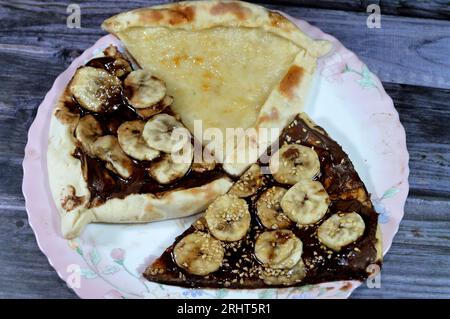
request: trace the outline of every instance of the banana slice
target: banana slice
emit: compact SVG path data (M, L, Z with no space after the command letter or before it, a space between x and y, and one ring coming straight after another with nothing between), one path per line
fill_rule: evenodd
M173 97L166 95L161 101L147 108L139 109L135 109L141 118L146 119L150 118L152 116L161 112L173 103Z
M178 152L189 140L190 143L190 134L184 126L172 116L165 114L158 114L148 120L145 125L143 133L143 137L147 144L153 148L168 153Z
M132 106L138 109L147 108L161 101L166 94L166 86L164 82L154 76L149 71L142 69L141 69L130 72L124 81L125 94Z
M237 196L243 198L250 196L256 193L261 186L263 186L264 182L263 175L262 175L260 166L257 164L253 164L241 177L232 187L229 192L229 193Z
M276 230L274 231L267 231L259 235L255 243L255 256L265 267L269 267L275 269L289 269L295 266L300 261L303 250L303 245L300 239L296 237L292 231L288 230Z
M354 242L363 235L365 228L365 224L361 216L354 212L346 213L340 212L333 215L319 226L317 235L319 240L325 245L335 251L340 251L342 247Z
M221 267L224 256L224 249L221 242L206 233L200 232L194 232L181 239L175 246L173 252L174 259L178 266L195 275L204 276L216 271Z
M112 135L105 135L97 139L93 145L93 148L95 156L105 161L106 163L106 168L114 172L124 178L130 177L133 171L133 164L131 160L122 150L116 137Z
M301 259L293 268L285 270L283 269L278 269L266 268L261 271L261 276L264 282L269 285L292 285L296 283L301 282L306 275L306 267Z
M283 211L291 220L301 225L305 225L312 224L320 220L327 212L330 201L329 197L327 193L320 182L317 181L303 180L291 187L285 194L280 203Z
M109 66L109 71L114 75L121 79L131 72L132 72L132 68L130 64L127 60L117 57L114 61L110 67Z
M106 48L104 49L103 53L106 57L117 58L123 58L123 55L119 52L117 47L111 44Z
M106 57L114 58L114 60L112 64L108 66L108 71L110 72L119 78L121 78L132 72L132 68L130 63L118 50L116 46L112 45L109 45L103 52Z
M182 149L175 153L168 154L164 154L161 160L155 162L151 164L148 170L153 179L157 181L161 184L169 184L182 177L189 171L193 158L193 148L192 144L188 143Z
M131 63L119 52L115 46L111 45L103 51L104 57L95 58L89 61L86 65L92 67L103 69L107 71L111 74L116 76L122 80L126 75L132 71Z
M71 81L69 87L70 92L81 106L86 109L93 112L103 112L109 109L111 100L116 100L120 95L122 91L121 81L117 77L102 69L86 66L78 69Z
M303 179L311 179L320 172L320 164L319 159L315 151L308 147L296 144L284 144L271 158L269 164L269 168L275 180L281 183L292 185Z
M123 151L128 155L138 160L144 160L151 161L159 156L160 152L148 146L144 139L142 138L142 134L145 124L144 122L137 120L133 121L129 121L122 123L119 127L117 131L118 141Z
M103 133L100 123L96 120L94 116L90 115L86 115L80 119L77 126L75 130L75 136L80 143L83 149L87 155L94 156L94 151L93 147L94 143L98 137L100 137Z
M281 229L288 228L292 226L292 222L282 211L280 204L280 202L287 190L281 187L274 186L270 188L263 192L259 198L256 203L257 213L259 219L263 226L269 229Z
M219 197L210 205L206 211L205 218L208 227L213 236L222 241L237 241L241 239L246 235L248 230L249 230L251 218L246 201L234 195L226 194Z

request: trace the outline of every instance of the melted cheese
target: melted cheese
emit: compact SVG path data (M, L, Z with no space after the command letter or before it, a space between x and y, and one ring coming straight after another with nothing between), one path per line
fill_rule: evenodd
M119 35L127 48L141 67L148 69L167 83L168 94L174 97L173 109L180 115L185 125L193 132L194 120L203 120L203 128L219 128L224 133L226 128L248 128L254 126L261 107L274 87L279 83L293 61L300 48L286 39L258 29L218 27L199 31L186 31L178 29L154 28L144 28L138 27L129 29Z

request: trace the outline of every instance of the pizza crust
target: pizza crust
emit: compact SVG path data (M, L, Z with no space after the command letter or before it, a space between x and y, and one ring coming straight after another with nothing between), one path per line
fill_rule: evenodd
M226 128L256 128L277 128L281 131L304 106L315 69L317 58L327 53L331 47L330 42L311 39L294 24L279 13L270 11L262 7L244 2L230 1L193 1L139 9L119 14L106 20L102 25L105 30L117 36L125 45L128 51L141 67L149 69L168 83L169 94L175 97L173 108L180 115L185 126L214 153L218 161L225 163L224 168L227 173L237 176L256 160L277 137L265 139L258 134L247 144L244 137L226 153L226 147L207 137L202 134L208 128L218 129L224 137ZM194 122L197 118L203 121L203 132L194 131ZM236 155L245 151L250 159L235 161ZM216 60L221 62L217 65L206 63Z
M90 195L85 178L83 177L80 160L71 155L75 153L77 142L74 136L74 132L80 118L78 114L71 113L64 105L68 95L64 92L57 105L52 115L50 125L47 158L47 166L49 174L49 181L53 197L58 209L70 212L74 215L80 210L84 210L90 199Z
M60 210L63 236L67 238L73 238L78 236L87 224L92 223L142 223L184 217L203 211L216 197L226 192L231 186L231 181L225 178L221 178L199 187L166 192L160 197L150 194L135 194L129 195L122 199L114 198L107 201L103 204L95 207L84 210L79 210L74 213Z

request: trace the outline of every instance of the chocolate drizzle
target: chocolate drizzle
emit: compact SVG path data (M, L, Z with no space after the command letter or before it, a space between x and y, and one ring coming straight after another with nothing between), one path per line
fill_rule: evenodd
M78 148L73 156L80 159L86 178L89 190L91 194L91 206L99 205L112 198L123 198L131 194L141 194L150 193L156 196L163 196L165 192L177 189L186 189L201 186L227 175L221 167L217 167L213 170L200 173L190 170L185 176L171 184L166 185L162 185L152 179L147 171L150 162L133 160L133 173L128 179L124 179L116 174L106 169L103 162L99 160L86 155L82 150Z
M331 199L331 203L325 216L315 224L300 228L294 225L291 229L303 242L303 253L302 257L306 270L306 277L300 282L293 284L294 286L341 280L363 280L368 277L367 266L377 262L377 241L376 236L378 221L377 214L368 200L363 203L352 196L355 189L362 189L367 197L367 192L352 164L339 145L334 141L319 127L311 128L302 118L298 117L281 133L279 146L286 142L297 143L314 148L318 155L321 163L321 174L315 178L324 184ZM175 240L174 244L167 249L146 271L143 275L149 280L163 283L189 287L232 288L258 288L269 287L259 276L259 271L251 271L261 266L253 254L254 250L253 243L258 234L266 230L259 221L256 212L256 203L260 195L267 189L274 186L279 186L287 189L291 186L281 184L275 181L271 175L266 175L264 186L260 188L256 194L246 199L252 216L251 226L246 238L234 244L226 244L226 259L219 270L205 277L195 276L178 267L173 258L173 249L177 242L197 229L207 231L206 225L202 218ZM317 237L317 229L321 223L332 215L339 212L357 212L364 220L366 227L363 236L354 243L342 248L338 253L332 251L321 244ZM270 287L286 287L281 285L270 285Z
M116 75L120 74L119 79L123 81L130 71L131 67L131 63L123 58L117 59L116 57L106 56L103 57L95 58L89 61L86 65L87 66L104 69L110 73Z

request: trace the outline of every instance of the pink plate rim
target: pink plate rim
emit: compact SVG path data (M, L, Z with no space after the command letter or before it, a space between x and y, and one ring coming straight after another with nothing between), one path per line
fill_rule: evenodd
M67 264L78 262L76 258L63 253L69 249L68 242L62 238L59 232L59 225L55 225L45 217L50 212L58 214L49 190L47 174L46 154L48 139L49 120L54 106L57 99L79 65L94 55L95 51L112 43L118 43L117 39L110 34L101 38L91 47L85 51L61 74L57 77L51 89L46 95L38 109L36 117L29 130L23 163L24 176L22 186L29 223L35 234L39 248L47 257L50 264L64 281L68 280ZM385 98L384 109L396 116L396 132L399 145L404 149L401 153L399 160L404 163L395 197L389 199L389 208L396 213L394 223L383 248L384 254L389 250L394 236L398 230L399 224L404 214L404 207L409 188L408 182L409 168L408 164L409 156L406 146L406 135L392 100L385 91L379 79L375 77L375 81L379 83L380 93ZM336 38L324 33L319 29L302 20L295 19L286 15L290 19L300 26L305 32L314 38L326 39L332 42L336 51L340 50L352 55L359 63L363 64L355 55L344 47ZM80 298L101 298L111 287L107 284L97 280L92 282L83 283L83 288L72 288ZM358 282L350 281L350 287L345 294L347 298L355 288L359 286Z

